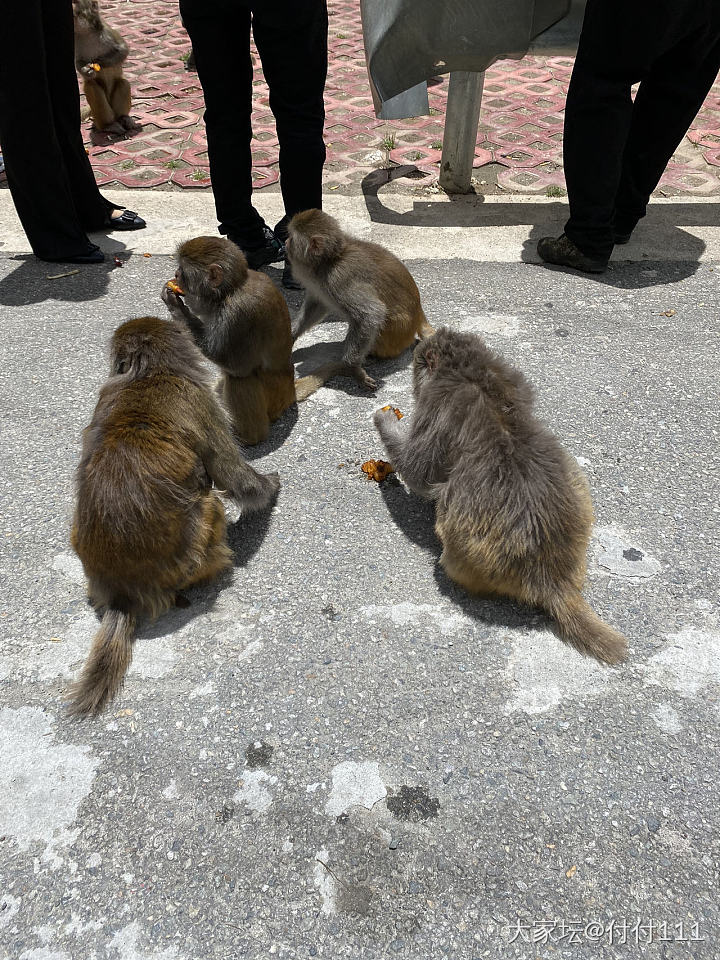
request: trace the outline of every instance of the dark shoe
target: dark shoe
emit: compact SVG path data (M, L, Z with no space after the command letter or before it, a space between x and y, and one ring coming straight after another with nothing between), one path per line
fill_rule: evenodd
M250 269L257 269L261 267L285 259L285 247L269 227L263 224L257 235L257 243L233 234L228 234L228 238L242 250L246 257Z
M127 231L130 230L138 230L146 227L146 222L133 211L125 209L119 218L113 218L109 212L106 222L103 226L104 229Z
M47 262L58 263L83 264L92 264L104 262L105 258L103 251L96 244L90 244L87 252L82 254L49 258L45 257L39 258Z
M537 247L538 254L543 261L547 263L564 266L590 273L603 273L607 269L608 259L600 259L592 258L583 254L573 242L563 233L559 238L545 237L539 240Z
M303 288L302 284L294 277L289 260L286 259L284 264L282 276L282 286L291 290L302 290Z

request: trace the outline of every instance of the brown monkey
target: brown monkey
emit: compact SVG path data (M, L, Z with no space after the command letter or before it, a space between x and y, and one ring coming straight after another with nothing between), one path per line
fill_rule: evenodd
M173 317L186 323L203 353L223 370L220 390L239 439L250 446L267 438L270 424L297 400L304 400L318 389L340 366L331 363L314 374L296 381L291 357L292 343L289 312L283 296L265 274L249 269L242 251L231 241L218 237L198 237L180 244L176 255L179 262L176 279L184 294L179 295L166 285L161 295Z
M585 579L587 546L594 517L588 484L576 463L544 425L534 418L532 389L523 376L484 346L479 337L440 327L436 335L416 346L413 365L415 408L412 416L399 421L392 409L377 411L373 419L393 464L411 490L436 502L436 532L443 546L440 562L449 576L471 592L504 595L544 609L556 619L561 637L583 652L611 664L620 663L626 656L626 639L596 616L580 593Z
M97 0L73 0L75 51L76 68L83 79L83 89L95 128L106 133L123 134L130 130L139 129L139 125L129 116L131 105L131 92L129 82L124 78L122 65L128 54L128 47L118 31L106 25L100 15Z
M344 344L343 359L347 370L361 385L373 390L378 386L362 367L370 352L380 358L396 357L415 342L415 336L426 337L434 332L425 317L416 283L403 263L389 251L376 244L352 238L341 230L336 220L319 210L312 209L296 214L290 222L286 250L294 275L306 289L305 301L292 329L293 340L318 323L330 312L348 322L348 331Z
M71 692L71 712L77 715L99 712L118 692L131 659L133 633L139 615L158 616L173 604L179 591L215 577L231 565L223 504L211 488L213 482L247 510L260 510L272 502L280 486L277 474L261 475L243 460L231 435L227 419L208 385L202 357L184 326L149 316L126 321L114 333L111 346L111 375L102 388L90 426L84 431L82 453L77 475L77 502L71 537L72 545L83 563L91 602L105 613L82 672Z

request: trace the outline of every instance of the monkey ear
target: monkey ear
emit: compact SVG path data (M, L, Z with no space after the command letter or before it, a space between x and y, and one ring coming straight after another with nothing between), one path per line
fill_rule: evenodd
M427 349L424 356L426 365L429 373L434 373L437 367L438 359L436 351L432 349Z
M308 248L310 253L316 255L322 253L324 248L324 239L322 235L316 235L311 235L308 242Z
M211 263L208 268L208 274L210 282L213 287L217 287L222 283L223 277L223 270L222 266L216 263Z

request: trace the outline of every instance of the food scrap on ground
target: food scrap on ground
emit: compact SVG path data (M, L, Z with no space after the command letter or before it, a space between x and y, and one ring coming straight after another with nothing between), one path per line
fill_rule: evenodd
M79 274L79 269L74 269L69 271L62 273L54 275L48 275L46 279L54 280L75 275Z
M367 475L370 480L380 483L386 479L388 475L395 472L391 464L382 460L368 460L362 464L362 471Z

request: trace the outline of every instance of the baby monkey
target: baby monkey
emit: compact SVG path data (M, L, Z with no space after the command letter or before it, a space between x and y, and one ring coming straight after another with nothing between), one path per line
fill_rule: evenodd
M484 346L478 336L443 328L416 347L413 360L415 407L412 416L399 421L392 409L378 410L373 419L393 464L412 491L436 502L436 532L443 546L440 562L450 578L473 593L502 595L545 609L557 622L560 636L582 652L610 664L620 663L626 656L626 639L596 616L581 594L586 572L586 553L594 516L587 481L576 463L544 425L534 418L532 389L523 376Z
M416 336L429 337L434 331L425 318L416 283L403 263L389 251L379 245L350 237L341 230L336 220L319 210L311 209L295 215L290 223L286 250L294 275L307 290L301 311L292 326L293 340L323 320L329 311L348 323L348 332L344 344L343 359L346 369L362 386L375 391L377 385L362 366L369 353L381 358L396 357L415 342Z
M139 125L129 116L131 105L131 91L129 82L124 78L122 65L128 56L128 47L118 31L106 25L101 17L97 0L73 0L75 51L76 68L83 79L83 90L90 110L83 116L91 115L95 129L108 133L124 135L129 130L139 129Z
M251 446L267 438L270 426L293 402L306 399L340 368L338 364L329 364L308 376L295 381L289 311L282 295L265 274L249 269L244 255L234 243L221 237L198 237L180 244L176 254L179 265L174 281L165 285L161 295L172 316L187 325L201 351L223 371L219 389L240 441Z
M213 483L248 511L261 510L273 501L281 484L277 474L259 475L239 454L225 415L207 383L202 357L184 326L147 316L122 323L112 337L110 378L103 385L90 425L84 430L82 455L77 474L77 502L71 536L72 545L83 564L91 602L104 614L81 675L71 690L71 712L77 715L96 714L118 693L132 656L132 640L138 616L156 617L177 601L177 592L214 578L231 566L232 554L227 542L224 504L211 489Z

